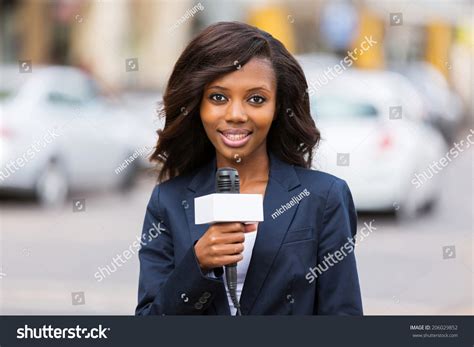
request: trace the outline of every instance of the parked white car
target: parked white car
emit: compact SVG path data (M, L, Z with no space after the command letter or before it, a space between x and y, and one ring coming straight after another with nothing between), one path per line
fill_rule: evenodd
M463 119L463 107L461 99L450 87L444 76L434 67L428 63L424 62L413 62L407 66L397 70L409 79L420 94L423 102L427 110L427 121L439 129L448 143L452 143L455 139Z
M316 152L313 167L333 174L346 180L352 192L356 207L360 211L396 211L397 214L413 216L419 209L432 206L440 193L439 174L418 187L412 182L416 174L428 169L432 162L441 158L448 151L441 135L435 128L422 121L425 116L419 95L401 75L383 71L364 71L351 69L346 71L311 95L312 115L322 135L320 146ZM308 71L308 78L314 78L315 71Z
M7 93L4 85L17 85L13 83L2 83L3 96L7 95L0 104L0 191L33 192L43 204L54 205L65 201L69 191L110 188L115 187L127 188L132 184L138 161L130 159L145 154L139 152L139 140L144 138L147 129L131 115L112 105L100 96L94 80L76 68L52 66L50 67L36 67L32 73L21 73L17 72L17 76L9 74L10 78L19 78L18 88Z

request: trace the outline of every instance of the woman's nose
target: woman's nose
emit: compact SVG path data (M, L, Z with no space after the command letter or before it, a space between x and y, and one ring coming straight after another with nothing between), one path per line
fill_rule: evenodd
M229 106L226 115L226 121L235 122L246 122L248 119L248 117L243 106L240 102L231 102Z

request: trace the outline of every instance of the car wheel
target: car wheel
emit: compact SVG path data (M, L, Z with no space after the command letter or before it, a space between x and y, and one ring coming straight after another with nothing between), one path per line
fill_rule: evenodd
M396 216L397 220L405 222L405 221L409 221L414 219L417 215L417 209L412 207L404 206L406 207L400 207L400 209L396 211Z
M68 193L68 181L65 172L58 163L50 162L41 173L36 183L35 190L35 194L37 199L42 206L49 207L53 207L61 205L66 201Z
M422 207L420 211L424 214L429 214L433 213L437 206L439 201L439 197L438 196L434 196L427 201L425 203Z
M396 219L403 222L412 220L416 218L418 213L418 207L416 203L414 198L412 196L410 193L405 196L404 201L397 207L399 208L395 211Z

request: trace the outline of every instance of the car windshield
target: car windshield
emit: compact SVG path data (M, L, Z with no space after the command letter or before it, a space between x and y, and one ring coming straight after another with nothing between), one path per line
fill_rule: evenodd
M342 96L322 96L315 99L312 103L311 108L311 112L314 118L328 120L355 119L366 118L368 119L377 117L378 113L375 107L370 103L360 100L353 99Z

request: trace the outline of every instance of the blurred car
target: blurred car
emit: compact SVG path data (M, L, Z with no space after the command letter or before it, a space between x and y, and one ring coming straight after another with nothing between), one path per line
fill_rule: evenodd
M309 70L313 71L318 70L323 71L328 68L340 63L341 60L336 55L328 53L307 53L294 56L296 59L305 70Z
M365 71L352 69L346 71L314 93L310 99L312 116L321 132L322 138L314 157L313 167L333 174L346 180L352 192L356 207L360 211L393 211L402 216L413 216L421 209L434 206L442 186L438 184L439 177L435 176L417 189L412 182L415 174L427 169L432 162L441 158L446 152L446 146L441 135L437 130L423 122L424 117L422 104L417 93L401 76L385 71ZM321 71L307 71L307 79L315 78Z
M410 80L418 91L427 110L427 120L439 129L448 143L452 143L456 138L456 136L462 122L463 112L463 108L461 99L449 86L443 75L434 67L430 64L425 62L414 62L403 68L396 69Z
M9 101L30 76L30 74L26 73L19 73L19 67L11 65L4 65L0 67L0 105L5 102Z
M127 189L132 185L138 163L135 159L144 154L140 152L139 142L147 131L144 126L129 114L109 102L101 96L96 82L88 75L73 67L51 66L47 67L36 67L32 73L17 73L9 77L15 79L18 83L2 83L1 89L3 97L0 106L0 192L21 192L34 193L40 202L46 205L55 205L64 201L70 191L117 187ZM9 67L1 71L2 77L8 75Z
M162 94L158 92L141 92L130 92L124 93L121 97L124 109L131 114L142 124L146 127L147 131L141 139L141 147L148 147L150 150L150 155L157 142L158 138L157 130L164 128L165 123L165 119L157 114L162 105ZM145 156L139 156L140 166L144 168L150 168L155 166L149 160L149 155Z

